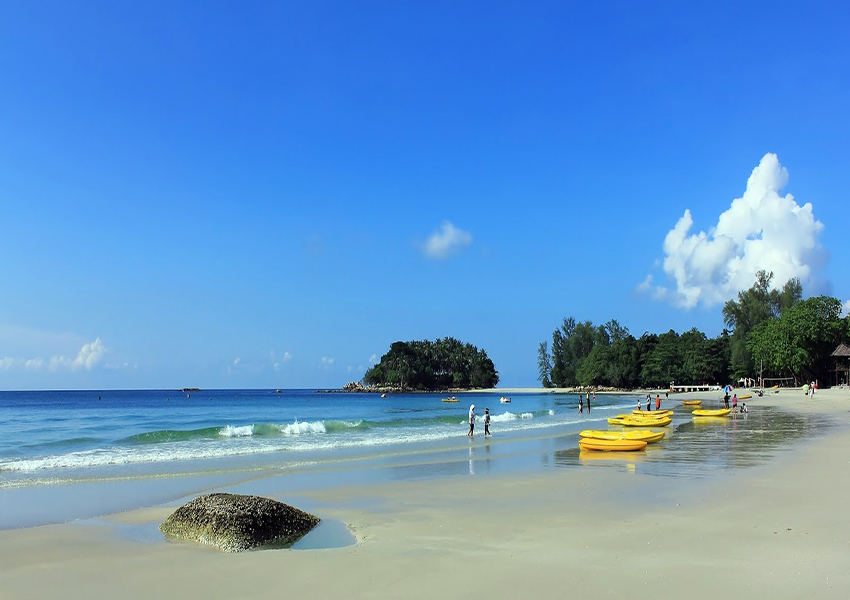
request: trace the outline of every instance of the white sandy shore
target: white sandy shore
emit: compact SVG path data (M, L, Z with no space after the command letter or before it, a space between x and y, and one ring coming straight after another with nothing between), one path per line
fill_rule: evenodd
M329 507L323 513L349 523L360 541L353 547L312 551L266 551L229 555L187 544L144 543L119 539L111 526L58 525L0 532L0 598L311 598L455 598L477 595L497 598L515 596L552 598L599 595L635 598L691 597L847 598L850 594L850 557L847 471L850 455L850 391L822 390L809 403L800 391L784 392L746 401L754 409L769 404L795 411L812 411L827 415L838 425L767 466L739 470L720 480L668 480L619 469L582 468L555 470L532 476L455 478L339 488L312 493L312 499ZM171 510L156 508L115 515L113 519L127 524L162 520Z

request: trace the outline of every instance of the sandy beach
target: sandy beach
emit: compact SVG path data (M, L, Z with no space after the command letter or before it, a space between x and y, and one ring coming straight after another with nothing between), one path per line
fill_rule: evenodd
M847 598L850 590L847 495L850 490L846 473L850 457L850 390L820 390L811 402L795 389L746 400L752 412L771 405L790 412L813 412L828 418L830 426L762 466L736 470L719 477L696 479L648 476L632 468L574 468L524 475L434 478L363 485L330 486L304 493L324 514L348 525L358 542L345 547L316 550L268 550L231 555L192 545L130 539L117 533L124 527L161 522L173 508L152 507L106 516L96 521L0 531L0 598L147 598L151 597L278 598L282 596L390 598L454 598L476 593L500 598L519 594L543 597L574 597L581 594L643 598L679 596L706 598L749 595L784 598ZM668 407L676 408L678 398L671 397Z

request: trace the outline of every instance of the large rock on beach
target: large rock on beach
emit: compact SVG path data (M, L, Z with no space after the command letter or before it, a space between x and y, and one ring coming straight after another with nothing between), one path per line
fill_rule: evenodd
M198 497L177 509L160 526L160 530L169 539L188 540L211 545L227 552L237 552L263 546L287 547L293 544L320 522L320 518L283 503L264 497L223 493L214 493Z

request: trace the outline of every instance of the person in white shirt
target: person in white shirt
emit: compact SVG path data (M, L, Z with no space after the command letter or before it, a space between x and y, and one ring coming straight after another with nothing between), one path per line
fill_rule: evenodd
M740 408L740 413L748 413L748 409L747 408L746 403L742 403L741 407Z
M471 404L469 411L469 430L467 436L472 437L474 436L474 432L475 412L474 414L475 404Z

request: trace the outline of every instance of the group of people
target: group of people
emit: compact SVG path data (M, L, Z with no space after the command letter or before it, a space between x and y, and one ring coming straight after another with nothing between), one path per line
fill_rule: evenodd
M590 392L586 392L585 397L586 395L586 401L587 413L591 413L591 397ZM583 413L584 404L583 402L583 398L582 394L579 394L579 413ZM593 401L596 402L596 395L593 391Z
M652 411L652 401L651 394L647 394L646 399L646 411ZM660 410L661 403L660 394L656 394L655 405L655 409L656 411ZM641 399L638 399L637 408L638 410L642 410ZM665 400L669 400L669 393L665 391Z
M742 402L740 410L738 410L738 400L737 393L733 393L732 400L731 409L733 413L749 413L745 403ZM730 398L729 393L730 392L726 391L724 397L724 405L726 409L730 409Z
M806 392L809 399L812 399L816 391L817 387L817 383L813 381L809 384L807 392Z
M471 404L469 411L469 430L467 434L468 437L474 437L475 413L475 405ZM490 417L489 408L485 408L485 411L483 419L484 421L484 433L485 437L489 437L491 434L489 429L490 421Z

